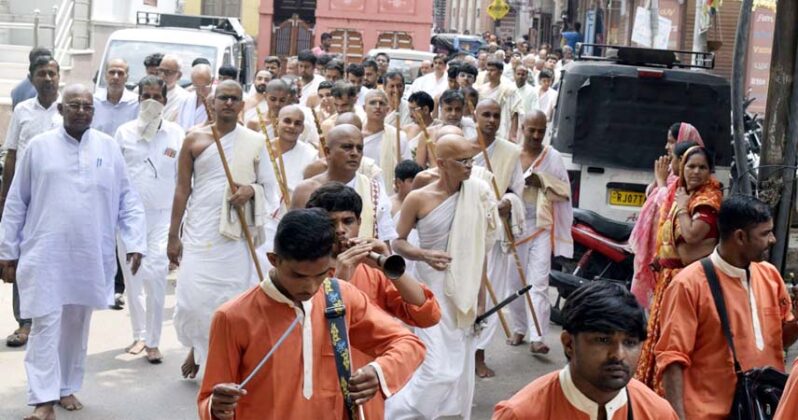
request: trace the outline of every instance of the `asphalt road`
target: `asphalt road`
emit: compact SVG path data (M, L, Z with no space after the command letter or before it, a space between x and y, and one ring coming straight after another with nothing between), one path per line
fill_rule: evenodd
M108 310L95 312L92 319L87 362L87 370L83 388L77 395L86 407L82 411L71 413L57 407L57 416L61 419L113 419L117 420L164 419L172 420L196 418L196 396L199 386L198 381L184 380L180 375L180 365L187 352L177 340L172 321L175 301L172 287L168 291L161 348L165 362L158 366L147 363L143 357L126 354L123 349L132 342L128 312ZM538 376L560 368L565 361L559 341L560 328L553 326L549 335L552 352L546 357L531 356L526 346L511 347L504 344L504 337L499 335L487 352L487 362L498 374L490 379L477 379L473 419L489 419L494 405L499 401L507 398ZM20 419L32 410L26 406L26 379L24 367L24 350L7 348L4 343L4 337L16 328L11 311L11 286L0 284L0 335L3 339L0 352L0 419Z

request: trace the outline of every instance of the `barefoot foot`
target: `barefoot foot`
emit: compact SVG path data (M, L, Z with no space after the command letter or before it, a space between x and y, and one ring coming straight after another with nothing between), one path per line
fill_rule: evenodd
M511 338L507 339L507 344L511 346L518 346L524 343L524 334L516 333L514 333Z
M145 348L145 342L140 340L135 340L132 344L125 348L125 352L136 355L142 352Z
M24 420L55 420L55 412L52 401L51 403L37 404L32 414L28 416L24 417Z
M74 394L71 394L66 396L62 396L59 403L65 410L70 411L77 411L82 409L83 407L82 403L76 398Z
M489 378L495 376L495 372L486 365L484 358L484 350L477 350L475 357L475 369L476 375L480 378Z
M195 379L199 369L199 365L196 364L194 360L194 352L192 348L188 354L184 362L181 367L181 371L184 378L189 379Z
M542 342L532 342L530 345L530 352L534 354L539 354L543 355L548 354L550 350L548 346Z

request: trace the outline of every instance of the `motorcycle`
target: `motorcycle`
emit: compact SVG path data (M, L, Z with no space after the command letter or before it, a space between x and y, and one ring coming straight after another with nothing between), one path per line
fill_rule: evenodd
M590 210L574 209L574 220L571 228L574 244L574 257L570 259L555 258L554 268L549 275L550 285L556 288L558 293L555 303L553 304L550 318L552 322L562 325L561 309L563 302L577 288L589 281L607 281L616 282L630 288L633 275L633 254L628 241L635 224L615 221L602 216Z
M760 163L761 142L763 135L763 118L755 113L747 112L747 108L754 102L756 98L749 98L744 101L743 106L745 113L743 117L743 124L747 166L749 170L744 174L739 174L736 165L736 161L732 160L730 168L731 177L730 182L731 191L735 191L735 187L738 182L750 182L753 194L757 196L758 181L757 174Z

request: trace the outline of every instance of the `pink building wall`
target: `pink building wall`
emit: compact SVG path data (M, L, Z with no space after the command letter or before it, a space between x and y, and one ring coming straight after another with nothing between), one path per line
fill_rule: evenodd
M413 49L428 51L433 21L433 0L317 0L316 10L315 45L319 45L321 34L337 29L352 29L362 33L365 53L374 48L380 33L398 31L407 32L413 38ZM259 12L260 16L258 43L258 54L260 60L270 52L273 20L274 0L261 0Z

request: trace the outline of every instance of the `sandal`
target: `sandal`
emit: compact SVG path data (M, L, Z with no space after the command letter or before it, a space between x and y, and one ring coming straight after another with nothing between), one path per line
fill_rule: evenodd
M158 364L162 363L163 357L158 348L156 347L146 347L146 358L149 363L154 364Z
M30 332L30 326L25 326L17 329L12 334L7 337L6 341L6 345L9 347L16 348L25 346L28 340Z

